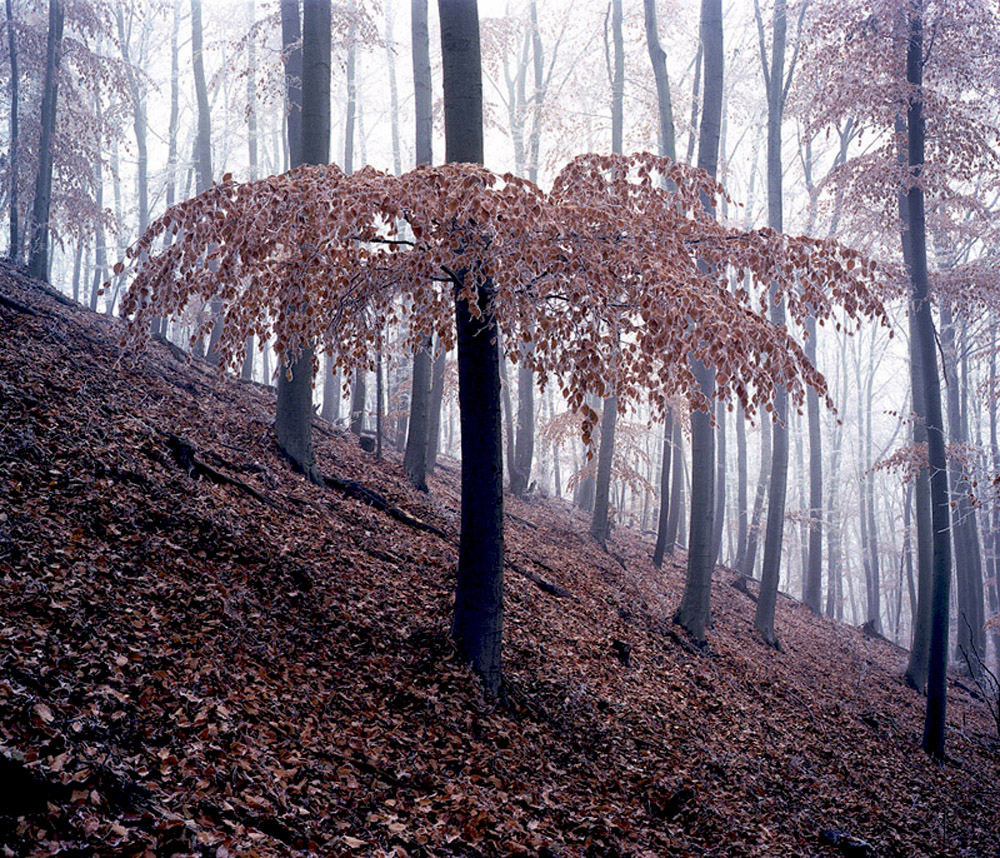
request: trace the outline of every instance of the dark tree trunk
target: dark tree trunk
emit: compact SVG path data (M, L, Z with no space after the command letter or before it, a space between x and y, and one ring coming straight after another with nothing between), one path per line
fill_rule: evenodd
M761 422L760 467L748 534L747 544L743 558L743 562L738 571L746 577L753 577L756 564L757 551L760 540L761 524L768 492L769 476L771 469L771 437L772 423L765 414Z
M660 504L657 527L657 537L653 557L653 563L657 568L661 568L664 554L666 550L670 503L669 483L671 467L672 453L673 413L668 409L664 423L660 483Z
M473 316L466 302L458 298L459 283L455 283L462 455L461 528L453 633L460 648L491 693L498 694L502 684L503 512L499 358L496 342L498 332L493 310L494 288L485 278L478 288L478 315ZM477 3L473 0L439 0L447 162L483 162L482 80Z
M709 618L711 579L714 564L712 554L714 501L715 441L710 411L698 410L692 411L692 481L687 573L684 594L675 619L698 641L704 641ZM715 176L717 171L722 109L724 62L721 0L701 0L701 36L705 68L704 96L698 147L698 167ZM715 394L715 372L695 359L693 369L696 382L701 392L711 404Z
M956 655L960 664L965 665L967 658L974 671L981 671L981 661L985 656L985 613L982 560L979 544L978 524L972 499L974 490L965 468L953 460L950 464L950 477L952 488L952 509L958 608L958 624L956 638ZM966 447L969 441L961 409L960 398L959 365L954 323L950 304L945 300L940 308L942 369L945 377L949 432L952 444L961 449Z
M210 111L204 67L201 0L191 0L192 32L192 54L197 107L196 166L197 183L196 190L200 193L211 187L213 179L211 143L211 130Z
M604 400L601 424L601 434L599 446L597 474L596 478L594 508L590 533L599 544L604 547L610 531L609 510L609 500L613 461L617 412L617 397L613 395Z
M666 553L673 554L678 538L678 533L683 527L685 469L684 436L680 421L675 414L673 424L673 441L671 473L671 490L665 544Z
M426 464L428 429L428 412L430 393L432 366L431 350L432 341L429 335L423 346L414 354L411 390L411 404L409 416L407 442L404 457L404 470L411 485L422 491L427 491L426 474Z
M613 393L603 403L601 426L601 437L599 446L592 519L590 533L601 545L605 545L609 532L609 500L613 463L617 416L617 396ZM624 83L624 52L622 0L611 0L611 22L613 49L613 70L611 80L611 111L612 153L622 155L623 147Z
M428 471L428 460L431 444L430 438L432 399L432 338L428 336L424 344L414 355L406 448L404 456L404 469L411 484L422 491L427 491L426 475ZM412 56L415 98L415 147L417 164L432 163L432 97L426 0L413 0L411 30L413 39ZM440 424L440 398L437 402L436 431ZM433 441L436 458L437 437Z
M915 320L915 330L921 361L926 412L924 416L927 432L933 542L932 607L927 690L927 704L922 745L927 752L938 757L944 757L945 739L950 575L951 569L950 513L947 478L947 467L934 327L928 290L924 196L921 186L916 181L907 191L907 207L910 244L911 311ZM920 7L911 10L906 70L908 84L913 88L907 113L908 168L917 180L924 164L925 123L922 110L923 24Z
M41 130L38 165L32 215L28 264L28 273L39 280L48 281L48 247L53 165L53 147L56 120L59 66L61 62L64 9L62 0L49 0L49 10L45 73L41 111Z
M822 440L819 399L817 392L811 388L807 393L807 413L809 444L809 503L808 548L803 587L803 602L817 614L822 614L822 519L823 489ZM817 361L816 346L817 328L815 319L810 317L807 322L805 350L807 358L815 366Z
M330 140L331 4L330 0L305 0L303 5L302 48L302 118L299 148L303 163L320 165L328 163ZM322 482L315 462L312 444L312 368L313 352L311 344L305 344L300 357L288 368L282 367L279 372L275 427L279 445L297 467L314 482ZM293 152L295 147L290 139L289 146Z
M9 164L9 194L10 224L8 258L17 265L20 258L19 205L18 186L19 164L19 76L17 43L12 10L12 0L6 0L6 14L10 71Z
M99 293L102 283L107 280L107 256L106 235L102 216L98 221L95 233L95 265L92 277L89 306L93 312L97 312ZM104 207L104 193L103 166L102 157L97 157L94 162L94 175L95 203L98 210L103 213ZM101 96L99 90L94 95L94 101L95 115L100 123L102 110Z
M755 625L765 642L772 646L779 646L774 626L774 614L780 577L789 455L787 392L782 384L775 388L774 407L773 442L760 592L755 611ZM763 29L758 13L758 24L761 29L761 58L768 101L767 147L768 222L770 227L779 232L783 231L781 130L786 82L785 55L787 24L787 8L785 0L775 0L772 30L772 51L770 65L764 52ZM770 320L773 325L783 328L785 323L784 303L772 294L770 304Z

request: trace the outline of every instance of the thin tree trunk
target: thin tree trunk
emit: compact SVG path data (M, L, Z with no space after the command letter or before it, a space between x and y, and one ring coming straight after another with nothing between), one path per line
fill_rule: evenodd
M915 329L921 360L926 412L924 416L927 430L933 541L933 560L931 628L927 691L927 704L922 745L927 752L938 757L944 757L945 732L951 549L946 457L934 328L929 299L923 188L915 181L907 192L908 233L910 241L911 312L915 319ZM922 9L918 7L910 11L910 29L907 53L907 83L913 88L907 112L908 169L918 180L924 164L925 123L922 110L923 40Z
M657 568L661 568L664 554L666 550L670 505L669 481L671 468L672 453L673 413L668 409L664 422L660 482L660 505L658 517L657 536L653 557L653 563Z
M10 74L9 159L9 199L10 223L8 257L16 265L20 258L19 208L18 181L19 173L19 74L17 42L12 9L12 0L6 0L6 13Z
M609 496L613 464L617 416L617 397L614 391L604 400L601 421L601 431L595 487L594 508L590 532L601 546L605 546L610 527L609 516ZM622 0L611 0L611 21L613 52L613 71L611 77L611 109L612 153L623 154L624 94L624 53Z
M356 0L348 0L348 13L350 17L347 36L346 82L347 90L347 100L345 126L344 151L344 172L348 175L353 174L353 165L355 126L357 110L356 66L357 48L357 27L355 22L356 10Z
M393 9L387 4L386 9L386 62L388 67L390 88L390 128L394 175L399 176L402 171L399 124L399 104L395 62L393 23Z
M41 111L41 133L39 145L39 158L32 214L28 263L28 273L39 280L48 281L48 253L53 165L53 143L55 134L58 88L58 73L61 60L64 17L63 0L49 0L49 10L45 73Z
M433 473L437 460L440 443L441 427L441 417L447 356L444 345L439 342L437 350L432 367L431 393L429 406L426 468L428 473Z
M772 455L760 590L755 613L755 626L766 643L777 648L780 644L774 627L774 615L780 578L789 456L787 390L779 383L775 388ZM764 51L763 28L755 0L755 8L761 33L761 58L768 101L767 148L768 225L777 232L783 231L782 168L781 133L786 82L785 55L787 24L787 0L775 0L772 29L772 50L770 64ZM785 323L785 308L772 286L770 301L770 321L775 327L783 328Z

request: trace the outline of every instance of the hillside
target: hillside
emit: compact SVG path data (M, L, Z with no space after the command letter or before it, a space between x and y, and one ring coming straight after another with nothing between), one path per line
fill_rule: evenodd
M924 702L900 679L906 654L781 599L777 621L784 652L768 649L752 632L752 602L717 571L710 652L696 651L669 622L684 583L680 564L656 572L641 538L619 531L606 555L588 538L586 519L559 500L509 501L505 664L510 696L505 706L484 701L474 677L456 658L448 634L457 540L458 466L448 460L432 480L430 497L408 489L395 456L380 465L349 437L317 423L318 462L337 485L320 489L291 473L272 442L270 391L216 376L155 343L140 356L120 349L120 323L69 306L4 266L0 278L0 839L4 855L270 856L299 854L424 856L913 855L995 856L1000 842L1000 758L983 705L956 683L952 687L948 762L938 766L918 750ZM386 499L393 516L357 499L354 479Z

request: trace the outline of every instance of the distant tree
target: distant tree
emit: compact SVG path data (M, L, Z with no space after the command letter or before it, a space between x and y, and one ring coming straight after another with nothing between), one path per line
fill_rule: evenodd
M50 215L52 198L53 146L56 130L57 99L65 12L62 0L49 0L49 11L43 95L41 106L41 132L39 143L38 168L32 213L28 262L29 274L40 280L48 282Z
M6 0L6 22L8 42L10 73L9 168L11 178L9 196L10 225L8 257L16 263L20 260L20 242L18 202L18 150L20 141L19 136L19 89L20 85L18 65L18 49L12 7L12 0Z

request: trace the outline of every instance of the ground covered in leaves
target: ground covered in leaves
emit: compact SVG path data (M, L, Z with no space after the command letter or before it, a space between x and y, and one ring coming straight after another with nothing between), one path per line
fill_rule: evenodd
M906 654L781 599L776 620L785 651L768 649L752 632L752 602L718 570L710 652L695 650L669 622L684 581L679 563L656 573L642 539L619 531L606 555L586 536L586 519L557 500L509 501L505 663L509 698L504 705L484 700L476 680L456 657L448 633L457 544L458 464L445 460L426 496L408 489L394 454L380 465L349 436L316 421L317 456L332 485L320 489L291 473L273 444L271 392L224 379L154 343L143 356L121 351L119 323L67 305L8 267L0 268L0 849L3 855L229 856L326 855L458 856L859 855L997 855L1000 760L982 704L955 683L950 703L949 761L937 765L919 751L923 701L900 680ZM354 479L379 495L367 504Z

